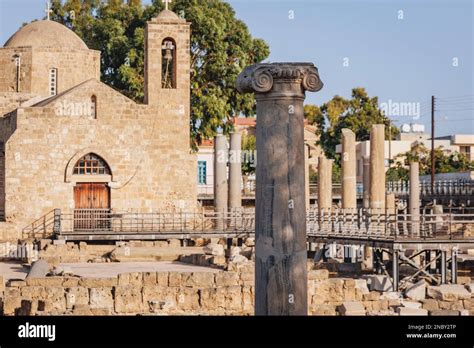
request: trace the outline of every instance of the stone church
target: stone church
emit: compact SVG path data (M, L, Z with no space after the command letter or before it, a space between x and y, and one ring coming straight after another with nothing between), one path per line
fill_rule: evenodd
M121 212L153 212L159 210L192 210L196 203L196 160L190 149L189 133L190 115L190 24L171 11L165 10L146 24L145 47L145 103L138 104L100 81L100 52L89 49L77 35L65 26L51 20L35 21L19 29L0 50L0 240L18 238L29 224L56 209L71 213L77 210L100 209Z

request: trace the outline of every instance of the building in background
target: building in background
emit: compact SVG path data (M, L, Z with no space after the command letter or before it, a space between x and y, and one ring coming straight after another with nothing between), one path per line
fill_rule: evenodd
M198 194L203 195L213 195L213 172L214 150L214 145L213 140L209 139L210 140L204 140L201 145L198 146L197 161L198 181ZM309 155L308 162L309 167L315 172L317 169L319 157L323 152L318 144L317 146L318 137L316 134L316 127L305 123L304 134L305 146L307 146ZM241 132L243 136L255 136L256 132L256 117L236 117L231 120L235 130ZM250 176L250 185L253 185L254 176Z
M396 140L388 141L386 139L384 151L385 155L386 171L389 167L389 159L394 160L399 155L410 151L413 146L417 144L421 144L430 151L431 149L431 139L430 135L426 133L423 125L411 124L413 125L403 124L400 133ZM471 161L474 160L474 134L457 134L440 137L435 137L434 144L435 148L442 147L443 150L449 152L458 152L467 156ZM356 168L357 182L360 183L364 180L362 178L363 172L363 157L370 157L370 140L359 142L356 143ZM339 143L336 147L336 153L341 153L342 145ZM397 158L397 161L402 161L402 158Z

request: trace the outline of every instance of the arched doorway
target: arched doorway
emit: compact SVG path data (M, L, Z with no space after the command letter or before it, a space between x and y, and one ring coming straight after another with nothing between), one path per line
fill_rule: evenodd
M73 169L73 173L76 183L74 187L74 230L102 230L110 228L110 214L111 204L110 189L108 182L111 175L111 169L103 158L93 153L89 153L78 160Z

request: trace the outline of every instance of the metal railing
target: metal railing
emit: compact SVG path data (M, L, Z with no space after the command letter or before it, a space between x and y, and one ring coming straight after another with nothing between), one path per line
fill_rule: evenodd
M236 209L228 211L218 212L204 210L168 212L138 213L130 212L119 213L111 211L82 209L76 210L71 213L55 214L55 233L63 235L74 234L78 235L127 234L186 234L190 235L221 234L253 234L255 230L255 215L254 210ZM320 210L316 208L307 209L306 219L308 236L321 237L330 237L404 239L410 238L415 239L437 238L442 239L457 239L474 238L474 214L432 214L423 212L416 216L389 211L382 213L376 211L360 209L336 209ZM51 224L44 224L47 230L51 230Z
M225 213L201 210L190 212L179 211L173 212L136 213L132 212L120 213L109 211L89 209L83 209L81 210L76 210L72 213L61 214L61 234L75 233L76 234L99 234L110 233L119 234L148 233L154 233L158 234L163 232L178 233L189 233L198 232L202 233L218 231L224 233L231 231L234 233L253 233L255 224L254 221L255 216L253 212L242 210L231 210Z
M474 181L470 180L439 180L434 182L434 186L432 190L430 181L424 181L420 182L420 195L436 195L440 196L461 195L474 195ZM408 195L410 188L410 181L398 181L396 182L387 182L386 188L388 192L394 193L398 195Z
M58 222L58 218L57 214L59 210L57 209L53 209L45 214L41 217L31 223L22 230L23 236L31 238L47 238L52 236L59 231L57 223Z

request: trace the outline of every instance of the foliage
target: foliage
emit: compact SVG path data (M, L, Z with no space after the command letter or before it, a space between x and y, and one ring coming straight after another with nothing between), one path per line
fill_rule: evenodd
M474 161L470 161L465 155L458 152L445 150L441 147L439 147L434 150L435 156L435 173L443 173L460 172L474 170ZM420 143L413 146L411 150L405 153L399 154L395 158L396 167L391 169L397 170L401 173L403 173L402 168L406 168L410 162L415 161L419 162L420 171L420 175L424 175L431 174L431 151L422 144ZM408 169L406 169L406 175L402 176L401 180L408 179Z
M192 25L191 50L191 137L194 146L203 139L212 137L220 127L227 134L231 126L226 122L229 118L239 114L252 115L256 112L254 97L250 94L243 95L237 92L235 86L237 76L245 66L259 62L269 56L269 47L263 40L252 38L245 23L235 17L235 13L230 4L220 0L174 0L170 8L176 13L183 16ZM142 101L144 97L144 29L147 22L163 10L164 5L161 0L153 0L151 5L143 6L140 0L66 0L63 5L61 0L52 0L52 19L66 25L78 34L90 48L101 51L101 73L103 81L122 93L138 102Z
M255 167L256 161L255 163L256 151L256 137L253 135L248 135L244 133L242 136L242 150L245 156L242 162L242 173L245 175L249 175L255 173L256 165Z
M336 159L336 145L341 143L342 128L346 128L350 129L355 133L357 141L369 140L372 125L377 124L386 124L386 139L388 139L390 132L389 127L389 120L378 107L378 97L369 97L364 88L353 88L351 99L346 99L337 95L320 107L309 105L305 105L305 116L309 122L317 126L317 134L319 138L318 144L322 147L327 157ZM391 136L393 140L398 133L398 129L391 124ZM337 160L337 165L340 165L339 160Z

